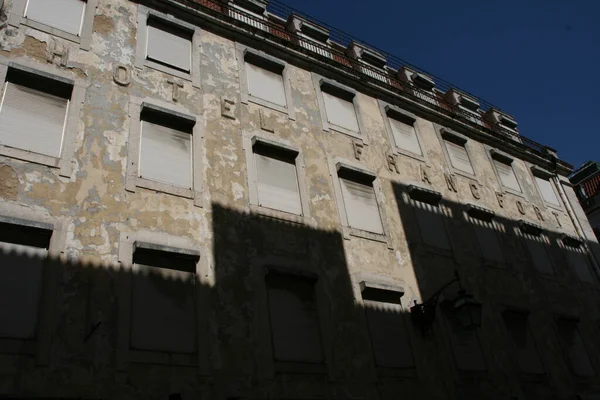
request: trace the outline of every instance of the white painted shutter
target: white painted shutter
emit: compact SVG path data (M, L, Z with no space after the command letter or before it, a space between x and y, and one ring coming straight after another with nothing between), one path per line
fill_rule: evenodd
M483 371L487 369L483 356L480 343L476 331L472 330L465 330L460 324L455 315L452 315L448 312L444 312L444 317L446 329L449 333L452 350L456 364L458 370L465 371Z
M64 128L69 101L63 98L15 84L10 82L6 82L4 97L0 111L0 144L54 157L60 157Z
M169 128L143 121L142 125L140 153L139 175L144 178L185 188L192 188L192 135L188 133Z
M532 336L527 324L527 316L514 313L504 314L504 319L510 336L515 347L518 364L520 368L523 372L535 374L543 374L544 370Z
M549 180L545 179L535 176L535 180L541 193L543 199L547 202L556 205L560 204L557 197L552 184Z
M35 337L38 315L44 261L47 255L47 249L0 242L0 337L5 337L23 339L31 339Z
M287 162L254 153L257 172L259 205L299 215L302 215L302 210L299 192L296 167L293 162Z
M25 12L25 16L30 19L69 33L76 35L80 35L86 5L86 1L80 0L29 0Z
M321 363L323 359L320 328L314 290L314 282L295 277L278 274L269 274L267 278L268 298L274 357L276 361L295 361L313 363Z
M326 110L328 121L330 123L336 125L354 132L359 132L358 122L353 102L342 99L326 92L322 92Z
M439 206L438 206L416 201L414 203L414 208L423 242L428 245L449 250L451 249L444 225L444 217Z
M187 72L191 71L191 39L187 39L153 26L149 24L148 29L147 58L153 60L172 66Z
M456 144L452 142L446 140L445 142L452 166L459 170L470 174L474 174L474 171L470 161L468 153L465 146Z
M392 118L389 118L390 123L395 142L397 147L411 152L415 154L422 155L422 151L420 147L419 143L414 126L405 123Z
M499 240L498 232L492 222L488 222L475 219L472 219L472 223L474 227L477 241L482 252L483 257L488 260L498 262L504 262L504 259L502 249Z
M340 178L340 184L349 226L355 228L372 232L374 233L383 234L383 228L380 214L374 190L372 185L368 185L352 181L344 178Z
M400 306L393 304L383 303L371 301L365 301L365 308L371 340L371 342L377 366L392 368L409 368L414 366L414 362L413 355L406 326L405 316Z
M554 270L549 256L547 252L546 245L541 238L528 235L525 239L531 258L535 268L539 271L549 274L554 274Z
M573 269L577 276L579 280L590 283L594 283L594 279L589 267L587 255L577 249L567 249L567 254L569 263Z
M273 103L285 107L287 104L285 94L283 78L282 74L270 71L250 63L246 62L246 69L248 84L248 90L250 95L254 96Z
M136 264L135 268L136 272L133 277L132 303L131 342L132 347L136 349L174 352L179 353L193 353L196 348L196 340L194 280L195 275L191 273L163 268L153 267Z
M574 373L579 376L591 377L596 375L593 367L590 361L584 344L579 333L575 322L567 321L559 321L558 326L559 335L563 344L563 348L567 350L568 359Z
M521 192L521 189L511 164L506 164L498 160L493 159L493 161L501 181L502 185L513 190Z

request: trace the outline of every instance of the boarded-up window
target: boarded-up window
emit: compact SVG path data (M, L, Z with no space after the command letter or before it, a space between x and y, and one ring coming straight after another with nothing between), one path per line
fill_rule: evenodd
M514 347L519 367L523 372L535 374L544 374L544 369L532 335L528 326L528 316L526 313L514 312L504 312L503 317L511 341Z
M483 371L487 369L483 355L479 338L475 330L465 330L456 316L447 305L440 306L444 311L444 323L447 332L456 364L458 370L467 371Z
M329 123L346 129L353 132L359 132L359 128L358 121L353 101L342 98L324 91L322 92L328 121Z
M580 248L566 247L568 261L571 267L580 281L591 283L594 283L594 279L592 273L590 269L589 260L588 256L584 250Z
M160 121L160 118L150 118L152 122L146 120L142 121L140 144L139 171L139 177L184 188L191 189L193 179L192 164L192 135L189 130L184 131L160 124L167 121Z
M153 19L148 20L147 59L187 72L191 72L191 54L192 48L191 33Z
M27 18L75 35L80 35L86 5L86 1L80 0L29 0L26 7L25 14Z
M406 317L403 313L400 305L398 304L367 300L364 300L365 309L374 357L377 366L391 368L410 368L414 367L414 361L412 349L409 340Z
M539 236L524 234L524 237L531 260L535 268L540 272L550 274L554 274L554 268L549 252L547 240L544 236Z
M0 144L6 146L17 148L53 157L60 157L63 140L63 136L69 101L70 93L65 93L64 97L6 81L0 111Z
M195 312L195 294L194 289L197 258L166 252L153 250L137 249L133 256L134 268L132 299L131 348L140 350L163 351L177 353L192 353L196 351L197 343Z
M480 219L471 217L470 221L474 229L477 242L484 258L488 260L501 263L504 262L504 258L500 240L500 233L496 225L493 220L487 221Z
M413 205L417 219L417 221L423 242L428 245L444 249L450 250L451 248L446 232L444 224L444 216L441 207L436 204L430 204L418 201L413 201Z
M254 152L254 160L256 167L259 205L262 206L295 214L301 215L302 211L295 160L297 153L276 150L267 146L259 146L255 145L253 150Z
M278 361L289 361L313 363L323 363L323 354L318 313L315 296L315 281L301 277L273 272L267 275L266 280L274 359Z
M510 189L521 192L521 189L511 164L495 159L493 161L499 176L502 185Z
M283 107L287 105L284 86L283 77L281 71L277 72L266 69L249 62L245 62L249 95L262 99Z
M50 239L51 232L2 223L0 229L0 337L18 339L33 339L36 335L43 271Z
M346 174L344 170L340 170L339 178L342 196L346 213L348 224L351 227L379 234L383 234L383 227L379 209L371 177L355 176L359 174Z
M413 123L409 123L395 118L390 117L389 120L396 146L401 149L405 150L418 155L422 155L422 152Z
M470 174L474 174L474 172L465 144L458 144L448 140L445 140L446 147L449 155L450 161L453 167L459 170Z
M535 176L534 178L539 189L542 197L545 201L551 204L558 205L560 204L557 197L556 193L550 180Z
M569 364L574 374L581 376L591 377L596 375L595 371L590 361L584 344L579 334L576 321L561 319L557 321L558 333Z

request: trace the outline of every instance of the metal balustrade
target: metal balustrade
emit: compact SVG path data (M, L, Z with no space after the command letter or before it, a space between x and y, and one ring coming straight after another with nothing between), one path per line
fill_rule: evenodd
M526 146L535 153L545 156L545 146L503 127L497 123L492 123L483 119L483 114L490 108L499 109L486 101L461 89L459 90L479 102L481 113L476 113L462 109L430 91L425 90L386 74L380 69L349 57L341 50L347 47L352 41L360 43L386 57L388 70L399 70L404 67L432 78L435 82L437 91L442 94L455 87L449 83L399 58L365 43L341 31L302 13L276 0L270 0L267 7L267 13L278 17L284 21L293 13L329 30L330 34L330 41L337 45L327 45L311 39L300 33L296 34L288 31L283 23L275 19L256 14L231 4L226 6L222 0L172 0L194 8L202 7L203 11L217 17L227 15L226 22L233 22L241 27L245 25L251 28L251 33L268 36L279 43L309 53L328 58L335 67L351 74L355 74L361 80L397 93L425 106L436 110L477 128L493 132Z

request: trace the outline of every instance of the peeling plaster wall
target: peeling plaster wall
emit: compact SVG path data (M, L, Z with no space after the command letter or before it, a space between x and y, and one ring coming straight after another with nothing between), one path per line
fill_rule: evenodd
M48 365L41 365L31 356L0 354L0 394L94 398L165 398L170 392L182 393L184 398L271 397L316 398L396 398L407 393L423 398L495 398L551 398L548 387L561 399L598 380L578 384L568 373L551 323L554 314L579 315L584 340L600 336L598 324L598 288L579 283L561 254L558 276L546 278L534 272L523 243L509 231L505 251L512 267L503 269L482 266L471 229L463 224L458 205L472 203L491 210L507 221L528 220L550 231L577 235L565 209L551 209L542 202L527 164L517 159L513 164L524 195L505 194L501 208L495 192L502 191L483 143L468 141L477 181L454 173L456 192L447 184L445 174L452 173L434 123L417 116L417 124L425 161L397 155L398 173L388 169L389 140L377 100L361 93L357 94L368 144L357 162L351 137L332 131L324 133L311 73L291 63L289 69L296 119L252 103L242 105L238 64L234 41L203 29L201 35L200 89L184 80L176 105L199 117L203 126L203 207L194 206L193 200L139 188L134 193L125 191L131 97L146 98L174 103L170 75L148 68L132 68L131 83L123 87L112 80L115 65L133 66L135 60L137 4L126 0L99 0L90 51L80 50L76 45L23 25L15 27L0 18L0 56L18 63L24 61L65 72L88 83L75 142L74 171L69 178L61 177L55 169L0 155L0 198L3 203L20 205L25 219L30 209L64 222L67 233L64 260L72 260L61 268ZM422 339L416 329L409 332L417 367L412 374L387 377L374 367L358 285L364 276L382 277L404 288L403 308L407 309L415 300L422 301L453 275L453 267L437 265L434 273L416 274L415 269L430 268L432 255L416 242L415 231L399 213L397 187L414 184L441 192L454 215L446 223L453 233L450 238L454 253L445 259L460 268L465 287L486 305L480 341L489 371L475 376L456 371L442 325L436 322L433 338ZM147 231L189 239L207 252L208 274L201 278L207 287L210 310L207 314L208 370L147 363L131 363L124 371L116 367L119 305L118 278L125 271L118 261L121 233ZM261 339L256 260L272 255L309 262L331 289L327 374L275 373ZM283 139L303 152L312 225L308 227L270 221L258 228L247 220L249 206L247 173L241 131L258 132L266 124L275 130L268 135ZM377 173L389 244L352 236L344 239L327 158L350 159ZM538 348L543 349L547 375L532 383L515 371L500 315L504 304L530 307ZM57 57L48 57L48 44L70 49L66 67L61 67ZM221 116L222 96L235 101L236 119ZM600 344L587 348L594 365L600 368ZM341 259L346 271L329 268ZM86 340L96 321L103 321L99 328ZM472 184L477 186L481 199L472 196ZM525 216L517 209L516 200L525 205ZM538 219L532 206L540 208L543 220ZM424 169L431 183L423 182Z

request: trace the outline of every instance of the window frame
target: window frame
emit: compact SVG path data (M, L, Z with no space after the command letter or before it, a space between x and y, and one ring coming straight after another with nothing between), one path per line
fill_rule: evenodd
M528 263L535 273L546 278L553 279L557 279L559 270L556 258L552 250L552 241L549 233L542 228L536 225L523 220L520 220L515 228L517 232L517 236L526 241L536 241L542 244L550 265L551 273L540 270L536 267L536 263L529 247L526 242L523 243L527 255ZM539 240L533 240L529 237L537 238Z
M139 4L137 16L137 26L135 63L135 67L142 69L145 67L178 77L187 81L191 81L193 87L200 88L201 84L200 75L201 29L198 27L175 17L171 15L160 12ZM191 52L190 57L190 73L147 59L148 29L148 20L151 18L159 20L165 24L190 33Z
M0 205L0 222L9 224L38 229L51 232L48 248L48 257L44 262L44 267L40 287L40 298L37 319L37 331L34 339L22 339L0 338L0 354L34 356L37 365L48 365L50 358L51 337L55 319L55 301L58 291L59 279L61 272L61 263L53 260L61 260L66 246L67 234L67 226L66 221L52 217L39 211L34 211L24 205L8 204Z
M257 290L254 302L256 313L254 313L253 322L255 329L259 336L258 345L261 350L258 358L259 370L262 377L271 378L275 376L276 372L281 372L321 374L333 377L335 373L333 363L334 359L331 326L332 317L327 294L326 281L322 279L321 272L315 268L309 259L300 260L282 256L269 255L255 257L250 262L253 271L258 271L254 275L254 283ZM273 340L271 330L268 291L266 280L267 274L272 271L314 280L315 301L318 314L323 355L323 363L317 364L289 361L274 361Z
M441 193L427 188L416 185L408 185L402 195L402 199L406 205L410 207L412 211L412 216L414 223L414 228L418 233L419 240L412 243L414 245L421 248L424 252L435 254L444 257L453 257L454 245L450 235L447 220L451 213ZM448 246L447 248L437 246L427 242L419 221L419 217L415 208L420 208L420 204L426 204L435 207L439 210L440 222L444 231L444 235Z
M209 284L201 281L205 277L210 276L206 249L188 239L160 232L142 231L135 232L121 232L119 240L118 259L122 270L117 279L118 310L117 333L117 370L128 370L133 363L149 363L167 365L180 365L197 367L201 374L208 374L209 363L208 358L210 346L210 337L208 332L209 320L209 300L205 290L198 290L199 285ZM133 255L137 247L148 249L152 249L188 255L198 256L199 260L196 264L195 299L195 315L197 342L196 354L186 354L147 350L135 350L130 346L133 295L132 294L133 276L135 269L133 262Z
M83 0L86 4L82 21L80 35L75 35L54 27L30 19L24 16L28 0L13 0L12 8L9 11L9 16L8 23L12 26L19 28L22 25L29 27L78 44L81 49L86 50L90 49L93 30L93 24L99 0Z
M60 156L56 157L35 153L28 150L6 146L0 144L0 155L50 167L58 170L59 176L70 178L73 170L73 159L75 155L76 143L79 136L79 129L80 115L88 86L88 82L60 71L53 67L37 65L23 62L16 63L8 61L4 58L0 58L0 80L2 87L1 93L3 97L7 75L10 68L28 74L36 75L42 78L61 82L72 86L72 91L65 117L65 123L63 129L62 147Z
M534 165L531 165L529 168L539 197L544 205L547 207L563 211L563 206L561 197L555 183L552 180L553 174L545 170ZM536 177L545 180L549 182L552 189L559 204L554 204L547 201L543 196L542 191L537 182Z
M127 167L125 189L130 192L135 192L138 187L194 200L194 206L203 207L203 177L204 173L203 162L204 151L203 140L204 121L201 117L197 117L184 108L172 105L168 103L154 99L143 99L134 97L130 99L129 109L130 127L128 143ZM192 188L188 189L178 186L139 177L139 165L141 132L142 122L141 114L144 108L171 115L175 118L193 122L192 137Z
M426 153L423 148L423 142L421 138L422 133L418 125L417 116L396 106L378 99L378 102L381 114L384 121L384 126L389 140L391 144L392 152L397 155L403 155L426 163ZM393 132L390 119L394 119L398 120L398 118L394 118L393 113L408 121L412 121L412 125L414 129L417 142L422 154L417 154L399 147L396 142Z
M326 132L333 131L344 134L354 139L360 140L365 144L369 145L369 137L365 128L361 115L362 114L359 99L358 92L351 88L341 84L333 80L325 78L313 72L312 75L313 83L317 97L322 125L322 129ZM353 104L359 130L358 132L355 132L346 128L330 123L328 117L324 99L322 86L324 85L329 86L340 92L346 93L353 100L346 100ZM333 96L342 98L341 97L330 93Z
M336 202L344 239L349 240L352 236L370 240L387 244L388 249L394 249L386 222L388 220L385 213L382 189L377 175L374 171L368 170L356 163L342 158L337 157L328 159L329 170L333 183ZM373 178L372 184L381 220L383 233L379 234L349 226L346 207L344 201L341 188L340 179L338 174L341 169L344 169Z
M400 280L395 280L391 277L373 273L362 272L352 276L352 282L354 297L363 310L362 314L364 331L368 337L369 347L374 365L379 376L389 376L414 378L416 375L416 363L413 332L411 328L411 323L406 312L406 307L401 303L405 293L404 283ZM406 339L410 352L410 356L413 365L405 367L395 367L379 365L376 357L371 328L371 323L367 314L367 308L369 304L379 304L383 303L390 309L398 313L398 318L402 318L402 323L406 331ZM383 293L387 295L392 292L399 294L397 302L387 302L381 299L375 300L365 298L368 293Z
M498 221L494 212L472 204L467 204L467 209L465 213L466 220L472 227L473 233L476 237L474 241L478 247L481 258L484 265L502 268L507 268L509 261L503 243L504 242L500 236L505 227ZM502 255L503 261L495 260L486 257L486 255L480 242L477 238L479 236L476 229L474 220L475 220L487 223L493 226L493 232ZM487 227L482 227L483 229L490 229Z
M472 151L469 138L459 133L448 128L439 126L435 124L438 135L448 167L453 173L470 179L479 183L477 172L473 160ZM448 140L456 145L464 147L470 164L473 171L473 174L459 169L454 166L451 159L447 145Z
M584 337L580 328L581 322L580 318L576 316L556 314L554 317L553 326L557 340L560 344L563 361L568 369L572 376L579 380L588 380L597 378L598 374L598 370L591 356L588 345L586 344L587 340ZM581 375L576 372L572 364L569 353L569 349L565 347L565 344L560 334L560 323L574 324L574 330L579 338L588 361L594 373L593 375Z
M314 225L314 219L311 217L309 196L306 188L307 184L305 169L305 163L302 151L285 140L265 135L259 132L253 132L243 131L242 136L243 148L245 155L247 183L248 185L248 199L250 210L259 214L284 220L310 225ZM284 211L262 206L259 204L258 193L257 169L254 160L254 154L253 147L258 143L284 151L296 153L295 162L297 181L299 189L299 194L302 211L302 215L298 215Z
M576 281L585 286L589 287L598 288L598 279L593 269L593 265L591 259L592 255L583 241L563 233L562 238L557 238L557 244L562 251L570 270L571 274L575 279ZM580 254L585 263L591 278L591 282L581 279L577 271L577 267L573 265L569 256L569 253L573 253Z
M531 319L531 313L527 310L517 307L510 306L501 306L500 318L501 318L506 340L507 340L509 345L512 350L512 361L516 367L516 369L522 375L530 377L544 378L548 374L545 360L542 358L542 354L539 350L539 344L532 328ZM534 350L540 362L541 368L544 371L539 373L524 371L519 364L519 358L516 344L513 339L506 318L510 315L520 315L520 318L525 318L526 322L526 329L531 339Z
M262 51L255 50L236 41L235 47L237 62L238 63L241 103L248 105L250 102L288 115L289 120L295 120L296 118L291 86L291 74L290 70L291 66L285 61L269 55ZM281 69L281 74L286 102L286 106L282 106L274 103L268 100L257 97L249 93L248 75L246 65L249 62L260 68L267 69L258 64L275 66ZM246 61L247 57L253 58L255 62L247 61Z
M512 194L520 197L524 197L524 191L522 182L520 181L515 168L515 159L505 153L493 148L489 148L488 155L498 182L503 192ZM495 162L499 162L504 164L510 167L514 175L520 189L521 190L517 191L504 185L501 179L500 174L495 163Z

